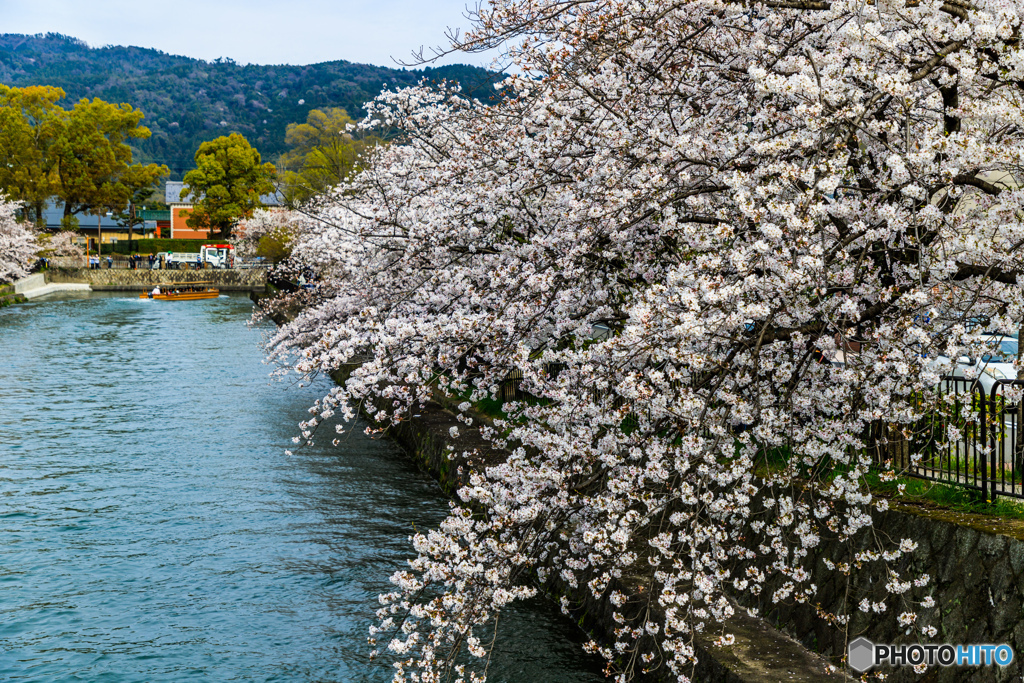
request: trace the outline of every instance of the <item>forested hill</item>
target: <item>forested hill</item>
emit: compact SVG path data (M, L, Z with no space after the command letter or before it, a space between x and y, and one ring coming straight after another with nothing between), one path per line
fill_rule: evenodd
M305 121L309 109L341 106L357 119L363 117L362 105L386 87L392 88L412 85L424 78L434 81L445 79L459 81L468 95L483 99L494 97L493 83L502 76L476 67L457 65L415 70L404 70L338 61L303 66L283 65L239 65L230 60L206 61L163 53L153 49L113 46L94 48L77 39L57 34L36 35L0 34L0 83L13 86L52 85L66 90L65 108L84 97L128 103L146 113L144 124L152 130L153 136L136 144L138 161L166 163L175 179L193 165L192 157L200 142L233 132L240 132L270 161L283 150L286 124Z

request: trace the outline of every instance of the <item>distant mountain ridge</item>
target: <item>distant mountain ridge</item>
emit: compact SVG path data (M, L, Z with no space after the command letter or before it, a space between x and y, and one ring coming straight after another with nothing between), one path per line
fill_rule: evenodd
M125 102L146 113L144 124L152 130L152 138L134 143L138 161L167 163L174 179L193 166L193 155L200 142L233 132L241 133L270 161L283 151L286 124L305 121L309 109L342 106L357 120L363 116L362 105L384 89L413 85L422 79L458 81L469 96L487 100L495 96L493 85L504 76L478 67L458 65L406 70L337 61L308 65L239 65L227 58L211 62L167 54L154 49L116 46L93 48L77 38L51 33L43 35L0 34L0 82L9 86L50 85L62 88L67 94L65 108L85 97L116 103Z

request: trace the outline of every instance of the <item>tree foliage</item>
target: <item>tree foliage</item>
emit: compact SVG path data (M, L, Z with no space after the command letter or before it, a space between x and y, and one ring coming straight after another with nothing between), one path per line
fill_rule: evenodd
M196 198L194 209L186 223L194 229L212 230L213 235L223 239L228 239L239 220L251 216L256 209L264 207L260 197L274 192L275 166L270 163L261 163L260 155L241 134L234 133L202 144L195 153L196 168L185 175L182 199L190 195Z
M108 210L123 211L135 195L149 193L160 179L168 174L168 168L152 164L134 164L129 141L146 138L151 133L141 125L143 114L126 104L114 105L97 99L80 101L68 111L59 105L65 94L60 89L48 87L11 88L0 85L0 187L9 197L22 203L25 213L37 222L42 220L44 207L50 199L64 203L64 224L72 224L74 214L83 212L100 213Z
M39 233L40 255L48 257L82 257L85 253L79 243L85 241L85 236L72 230L61 230L54 233Z
M323 110L312 110L304 123L288 125L286 132L288 151L283 154L278 165L282 172L282 182L285 202L290 205L302 204L315 197L325 194L362 168L368 154L383 141L377 136L360 131L344 109L338 108L330 108Z
M873 495L863 479L872 467L891 479L898 464L877 456L871 436L877 426L912 437L929 415L945 410L935 358L984 352L981 318L993 329L1015 330L1023 316L1024 190L1024 69L1018 38L1024 9L1013 3L794 1L761 3L498 0L482 10L463 48L508 44L522 73L506 82L515 97L490 107L425 87L380 95L371 112L407 135L337 193L293 249L292 261L319 272L318 302L280 332L271 348L305 374L362 364L302 425L305 438L337 411L350 420L366 401L385 426L405 419L439 392L455 399L469 430L474 402L493 397L511 372L538 401L506 404L507 418L480 432L512 455L501 465L474 468L449 517L436 529L415 534L411 569L396 573L373 637L398 657L398 679L466 680L456 658L460 648L485 659L491 637L481 631L501 610L552 577L610 601L620 627L612 644L591 643L625 682L658 665L688 681L696 632L715 632L734 609L729 595L815 604L816 576L842 581L860 566L884 565L891 580L837 614L820 614L841 630L858 610L882 615L931 638L938 613L905 558L915 541L859 534L888 502ZM844 566L813 554L824 536L858 542ZM928 438L941 443L959 438L954 429Z
M115 105L95 99L80 101L64 115L63 128L54 146L57 176L59 181L59 198L64 202L64 216L84 212L96 214L112 210L123 211L140 189L150 189L169 172L166 166L133 164L129 140L147 138L151 132L140 124L145 115L126 104Z
M41 221L47 200L59 193L59 180L54 170L57 162L57 155L53 152L63 133L62 119L64 114L58 103L65 95L59 88L44 86L33 86L21 89L0 85L0 187L7 195L20 201L30 217L37 222Z
M296 211L278 208L257 209L252 216L239 223L238 232L239 237L234 242L239 258L263 257L275 264L282 262L290 256L292 243L302 229L301 225L305 219L304 215Z

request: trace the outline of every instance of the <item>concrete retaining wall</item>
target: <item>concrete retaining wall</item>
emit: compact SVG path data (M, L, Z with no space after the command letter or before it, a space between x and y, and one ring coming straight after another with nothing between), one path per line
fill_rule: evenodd
M20 280L14 283L14 292L22 294L33 289L43 287L46 283L45 277L43 273L36 273Z
M15 296L19 299L8 299L8 303L19 303L53 293L71 291L89 291L90 287L86 284L68 283L47 284L44 273L37 273L17 281L12 286Z
M184 284L198 282L211 282L222 291L263 291L266 286L266 270L261 268L247 269L171 270L151 270L144 268L136 270L124 269L68 269L57 268L46 271L46 279L48 283L81 283L90 285L94 291L142 291L151 289L159 283Z

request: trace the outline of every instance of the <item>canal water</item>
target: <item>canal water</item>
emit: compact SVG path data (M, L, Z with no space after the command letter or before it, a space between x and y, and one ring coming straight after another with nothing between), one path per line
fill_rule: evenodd
M359 430L336 448L327 436L311 448L290 445L308 406L328 388L270 381L259 345L266 330L246 327L252 304L241 295L196 302L153 302L118 293L92 293L0 309L0 681L390 681L389 664L369 661L366 639L380 592L391 589L386 577L406 564L411 529L436 524L446 512L448 502L391 442L366 438ZM489 681L600 681L598 664L581 653L576 629L546 602L536 600L503 617Z

